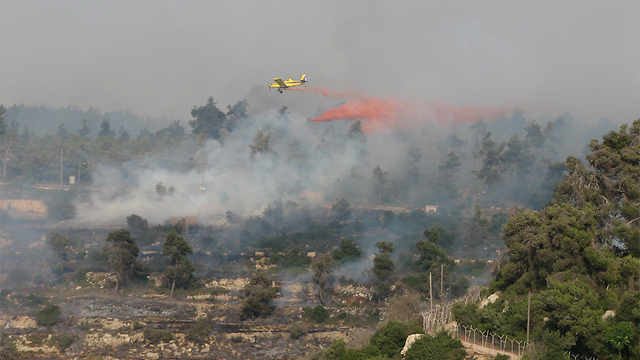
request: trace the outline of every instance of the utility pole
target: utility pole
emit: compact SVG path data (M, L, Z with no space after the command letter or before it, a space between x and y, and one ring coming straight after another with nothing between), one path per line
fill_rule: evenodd
M440 293L441 299L441 305L445 304L444 303L443 300L444 302L443 282L443 276L444 268L444 264L441 264L441 295Z
M528 300L527 317L527 333L526 337L527 345L529 344L529 337L530 319L530 305L531 293L529 292L528 296Z
M337 179L335 193L335 199L338 199L338 192L339 180L341 179Z
M11 144L11 142L10 142L5 153L3 157L3 164L2 183L3 187L5 182L5 177L7 169L7 161L9 160L9 156Z
M61 147L60 167L60 186L62 186L63 182L63 147Z

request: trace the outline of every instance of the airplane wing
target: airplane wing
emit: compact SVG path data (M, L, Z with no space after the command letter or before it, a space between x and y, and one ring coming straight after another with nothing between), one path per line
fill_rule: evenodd
M274 78L274 81L281 87L287 87L287 85L279 78Z

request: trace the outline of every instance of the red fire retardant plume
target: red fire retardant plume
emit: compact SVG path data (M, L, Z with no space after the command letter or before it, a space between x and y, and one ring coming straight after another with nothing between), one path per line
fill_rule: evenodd
M309 121L361 120L363 132L368 134L401 129L406 129L432 121L436 121L443 124L449 123L476 122L482 119L489 121L496 120L507 115L512 111L505 107L474 107L470 106L458 107L449 104L436 102L428 102L421 104L390 99L384 99L367 97L361 94L351 93L339 93L320 88L291 88L290 90L305 92L316 92L327 98L352 98L349 101L335 108L326 111L320 116Z

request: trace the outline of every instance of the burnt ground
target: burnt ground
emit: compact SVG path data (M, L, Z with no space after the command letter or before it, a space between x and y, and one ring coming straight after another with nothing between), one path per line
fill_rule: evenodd
M2 325L15 341L19 350L29 358L44 359L151 359L304 359L329 346L334 339L345 337L353 327L334 321L340 309L328 309L334 314L334 320L327 324L317 324L303 318L303 308L296 306L277 306L271 316L242 321L238 317L238 306L211 302L192 302L188 300L176 300L141 298L133 298L128 296L94 295L73 296L59 302L61 313L58 324L51 326L38 326L33 318L34 308L23 304L24 294L10 294L4 303ZM211 332L204 344L198 345L184 338L194 325L198 316L204 314L211 318ZM145 336L145 330L167 330L173 337L169 341L153 344ZM74 340L64 353L55 347L55 336L66 335ZM304 324L306 334L298 338L292 338L289 326L294 323ZM50 294L45 294L41 297L51 298ZM361 309L352 309L356 313Z

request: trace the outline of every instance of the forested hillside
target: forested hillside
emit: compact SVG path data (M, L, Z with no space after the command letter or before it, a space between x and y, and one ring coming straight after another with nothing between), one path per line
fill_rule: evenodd
M557 187L552 204L539 211L520 209L505 225L503 238L508 250L508 257L491 284L488 293L501 292L499 300L481 309L475 304L457 307L457 317L461 322L494 332L517 335L524 340L527 332L527 305L529 293L531 310L530 337L538 345L535 357L542 359L563 359L566 352L600 359L637 358L640 353L638 334L640 322L640 119L630 126L624 125L618 130L602 135L602 141L594 140L589 144L588 165L573 156L567 159L568 173Z

